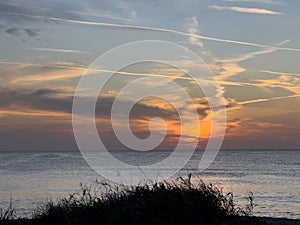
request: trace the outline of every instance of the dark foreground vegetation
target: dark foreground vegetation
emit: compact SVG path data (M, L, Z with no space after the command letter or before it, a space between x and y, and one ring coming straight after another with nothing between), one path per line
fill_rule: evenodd
M8 210L5 212L1 212L0 224L49 225L134 225L210 225L226 224L230 225L237 224L249 225L262 223L252 216L253 205L251 195L249 198L249 206L244 209L239 208L234 205L232 193L227 194L223 194L221 190L211 185L206 185L200 180L196 184L192 184L190 175L187 179L179 178L177 182L170 183L166 182L132 187L128 188L124 187L113 188L109 187L106 193L99 195L92 193L91 188L84 187L81 194L73 194L68 197L55 202L48 202L36 209L31 219L13 218L13 210Z

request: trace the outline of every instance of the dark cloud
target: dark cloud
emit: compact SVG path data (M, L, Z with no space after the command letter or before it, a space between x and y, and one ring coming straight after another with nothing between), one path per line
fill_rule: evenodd
M16 121L15 115L8 115L1 118L1 122L0 133L7 135L5 136L2 135L0 139L4 139L2 143L3 148L12 148L17 149L23 147L19 145L10 145L13 139L21 139L20 143L26 144L26 148L38 146L47 145L53 141L59 142L69 149L74 148L74 144L72 131L71 119L73 96L62 89L39 89L32 91L27 90L0 88L0 110L10 110L18 111L21 115L23 110L36 110L48 112L60 112L70 114L70 118L61 120L45 120L41 123L39 118L31 117L30 128L11 121ZM156 107L152 105L147 105L145 101L136 103L131 112L130 119L130 124L135 135L140 138L147 138L150 134L145 125L152 117L159 117L174 124L180 125L180 119L175 109ZM96 117L104 119L97 124L100 136L109 149L121 149L126 148L117 140L110 122L111 114L111 109L115 99L112 97L100 97L97 103L96 110ZM157 149L172 149L177 143L179 138L167 126L167 135L164 141ZM85 98L81 100L89 106L91 99ZM118 104L128 105L129 101L118 101ZM203 113L202 116L206 115L205 107L198 112ZM59 145L54 146L57 150ZM26 134L23 133L26 129ZM36 137L39 140L35 141Z
M33 92L32 95L33 96L41 96L50 94L54 94L58 92L57 91L52 89L38 89L38 90Z
M25 36L33 38L37 36L39 32L43 27L42 23L49 22L47 18L52 17L56 17L64 19L72 19L79 20L81 17L77 14L71 11L74 10L80 11L80 5L78 4L65 3L61 2L38 1L32 0L34 1L26 2L18 0L16 1L5 1L0 2L0 20L2 25L0 27L5 29L6 33L16 36L21 37Z
M0 18L8 22L21 23L36 21L47 21L47 17L58 17L64 19L80 19L80 16L77 14L72 12L71 10L80 9L80 4L73 3L73 4L69 3L45 1L32 1L25 3L25 5L23 1L18 0L13 2L12 1L0 2Z
M19 29L14 27L15 28L10 28L5 31L6 33L10 34L15 35L15 36L19 34Z
M46 93L50 94L57 94L62 92L46 89L45 90L41 89L33 92L14 90L2 89L0 92L0 99L1 97L0 107L5 108L11 106L17 106L29 108L39 110L52 111L71 112L72 98L70 97L60 98L50 97L46 95Z
M37 36L37 32L31 29L27 29L29 28L25 29L24 30L29 37L33 37Z
M24 35L22 34L24 34L30 37L34 37L38 35L38 34L37 30L29 29L30 28L21 29L14 27L10 28L9 28L4 31L8 34L10 34L17 37L22 36Z
M58 111L62 112L71 113L73 100L73 96L68 95L67 93L62 90L50 89L39 89L34 91L22 90L13 90L1 88L0 93L0 107L5 108L13 105L14 106L27 107L38 110L53 111ZM153 106L146 105L145 102L138 102L132 110L132 118L137 119L141 119L150 118L158 116L171 120L177 118L177 113L175 109L171 110ZM96 110L97 116L110 117L112 105L115 100L113 97L101 97L97 103ZM206 116L206 112L207 108L203 107L204 108L198 109L202 116ZM88 98L82 100L88 105L92 100ZM126 105L130 103L126 101L121 101L117 103ZM62 95L66 95L63 98ZM59 97L56 95L60 95Z
M31 29L27 30L29 26L43 30L43 23L48 22L54 22L49 18L56 18L70 20L83 20L85 13L89 13L90 11L94 11L105 17L106 13L109 17L122 19L123 18L131 19L132 15L135 15L135 10L131 7L131 3L127 1L111 0L107 0L99 1L95 0L79 1L68 1L70 0L62 1L32 0L28 1L18 0L0 1L0 23L7 29L14 26L21 30L25 30L28 36L32 37L36 36L37 32ZM61 23L56 21L53 23Z

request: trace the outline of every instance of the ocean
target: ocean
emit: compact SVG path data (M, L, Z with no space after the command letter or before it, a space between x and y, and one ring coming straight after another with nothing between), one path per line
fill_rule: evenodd
M296 150L221 150L212 164L205 171L200 172L195 168L202 153L203 152L196 152L187 165L179 173L179 175L185 176L191 172L193 176L201 178L205 183L211 183L223 188L224 192L233 192L235 200L238 206L245 206L247 203L247 197L249 192L253 192L254 198L254 215L258 216L281 217L287 218L300 219L300 151ZM29 216L33 209L47 200L55 200L72 193L80 191L80 184L96 185L95 181L101 179L99 175L86 163L80 152L2 152L0 155L0 208L6 208L11 201L18 215L25 216ZM143 153L135 153L124 151L117 151L118 158L124 159L126 162L135 161L139 158L143 158ZM169 151L157 151L150 156L158 159L166 157Z

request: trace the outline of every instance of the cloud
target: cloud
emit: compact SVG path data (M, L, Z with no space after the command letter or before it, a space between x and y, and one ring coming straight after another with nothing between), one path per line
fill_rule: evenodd
M65 80L69 80L78 77L82 76L85 72L86 68L82 64L78 64L69 62L57 62L53 63L45 64L25 63L0 61L0 74L5 74L5 76L0 76L1 83L6 83L12 85L31 85L39 83L44 83L50 81Z
M26 29L20 29L16 27L14 27L7 29L5 32L8 34L10 34L14 36L19 37L23 35L24 34L29 37L34 37L38 35L38 30L34 29L24 28Z
M6 21L6 22L16 24L14 23L18 22L18 24L23 23L35 21L40 18L35 16L46 16L59 17L69 19L78 19L82 18L75 13L67 11L73 8L78 9L82 8L78 5L63 3L55 2L39 4L40 3L34 4L22 4L22 2L17 0L18 1L4 1L0 2L0 18ZM32 15L32 17L28 17L27 15Z
M0 76L1 82L16 85L21 84L22 86L27 85L32 85L49 82L50 81L56 81L69 80L83 76L87 71L88 66L78 63L64 62L60 62L45 64L24 63L4 61L0 62L0 67L3 74L9 74L9 76ZM161 69L157 70L153 68L147 73L124 71L114 71L102 69L91 69L87 72L108 73L127 76L148 77L159 77L168 78L172 80L180 81L180 85L184 84L181 82L188 82L184 85L191 87L193 79L185 75L184 71L171 69ZM220 68L220 66L216 69L213 68L214 65L209 65L219 77L224 78L222 75L234 75L238 72L243 72L244 69L235 64L230 65L228 63ZM218 82L221 85L241 86L246 85L256 86L257 84L253 84L248 82L234 81L226 81L220 78ZM203 82L208 82L207 78L203 78ZM181 64L186 62L177 62Z
M78 53L87 54L91 52L79 50L73 49L63 49L47 48L28 48L28 50L43 51L55 52L62 53Z
M71 115L72 112L73 96L68 89L61 88L59 89L39 89L32 91L26 89L18 90L14 89L0 88L0 95L1 100L0 105L0 110L7 112L12 110L12 113L22 114L22 110L17 109L26 109L27 112L32 111L59 112ZM158 100L152 99L153 103L156 102L155 104L149 104L146 102L151 100L147 98L147 100L136 103L134 107L134 119L138 120L153 117L153 115L159 116L160 115L165 118L172 120L177 113L169 107L164 104L161 104L159 98ZM111 114L110 112L112 105L115 101L115 97L107 96L99 98L99 104L97 104L96 111L98 116L102 116L110 118ZM198 100L197 103L199 116L200 115L204 118L207 114L209 107L207 102ZM132 100L128 99L118 100L118 103L126 105ZM88 97L81 99L84 101L89 102L93 100Z
M54 94L58 93L58 91L54 89L39 89L37 90L31 93L33 94L30 94L34 97L41 96L49 95L50 94Z
M292 51L300 52L300 49L294 48L290 48L278 47L261 44L251 42L247 42L235 40L226 39L211 37L184 32L177 30L161 28L134 25L130 25L113 23L96 22L81 20L75 20L52 17L49 17L41 16L26 14L20 14L23 16L46 20L55 22L72 23L84 25L95 26L113 27L117 28L132 29L145 30L161 32L167 32L189 37L191 38L192 37L204 40L213 41L224 43L228 43L242 45L255 47L266 48L275 47L277 50Z
M249 79L248 83L244 82L240 83L239 81L226 82L220 82L225 85L226 95L228 97L234 97L237 104L244 105L252 104L257 103L264 103L282 99L283 100L298 97L300 94L300 87L299 89L300 81L300 74L294 73L279 72L277 71L260 70L259 72L272 75L273 76L268 77L264 76L261 78L247 78ZM243 91L244 95L238 95ZM235 83L239 84L241 85L235 85ZM238 77L235 78L238 79Z
M231 2L251 2L265 4L281 5L285 4L284 3L280 1L274 0L224 0L222 1Z
M79 15L92 17L96 17L103 18L112 19L118 21L132 22L136 22L138 20L132 19L133 16L129 16L132 18L119 17L119 16L112 15L112 12L108 13L102 13L96 10L77 11L70 11L69 9L69 12L78 14ZM131 13L134 14L134 12Z
M262 50L248 53L241 56L235 58L221 59L216 58L215 61L217 65L218 66L216 66L219 71L217 71L218 76L217 79L221 81L227 80L231 77L240 73L246 72L246 68L243 67L238 64L242 62L251 59L260 55L262 55L274 52L277 50L274 48L267 48Z
M250 100L246 100L239 102L234 99L227 99L226 103L227 107L227 110L236 110L241 108L245 105L253 103L264 102L279 99L291 98L289 97L295 93L284 87L283 86L281 90L277 85L264 85L261 83L257 84L257 82L253 83L239 82L240 81L226 82L229 77L236 75L240 73L246 72L246 69L238 64L242 62L256 57L262 55L272 53L278 50L276 47L268 47L258 51L248 53L235 58L223 59L219 59L213 58L213 59L210 65L211 67L218 69L214 71L217 72L217 78L220 84L225 85L224 91L221 93L225 93L228 95L226 91L232 89L232 85L235 86L239 86L242 91L246 91L245 90L244 86L251 87L250 89L256 88L257 90L254 95L256 95L255 99L251 99L250 95ZM187 31L193 35L198 34L198 25L196 17L188 18L189 25ZM240 125L240 119L227 123L227 129L228 131ZM198 43L199 39L192 36L193 37L189 37L189 42L202 48L204 47L203 42ZM281 42L277 44L277 48L291 41L288 39ZM267 98L259 98L263 96ZM235 93L232 97L236 96ZM271 88L275 88L276 90L274 90ZM279 93L277 93L277 89Z
M52 114L58 118L62 115L66 115L71 113L70 111L72 103L72 92L64 90L40 89L34 91L24 90L25 84L34 84L34 82L43 82L51 80L63 79L74 76L84 69L77 64L57 63L46 65L22 64L12 63L14 69L19 68L21 76L13 77L12 82L16 87L12 90L7 90L0 94L0 98L3 99L3 109L0 114L14 116L22 116L22 111L24 117L35 116L48 117ZM134 124L138 127L145 127L149 118L155 116L165 118L171 125L173 131L179 131L177 126L171 124L176 122L174 116L177 115L163 104L157 104L156 100L148 100L135 105ZM121 75L130 76L165 77L170 78L170 81L176 79L176 83L182 80L188 83L193 80L188 77L182 77L182 72L176 75L176 71L166 68L166 71L158 69L148 73L144 73L125 71L117 71L98 70L102 72L112 72ZM195 126L195 115L190 115L190 107L184 99L179 99L176 95L178 91L177 87L170 90L166 88L163 84L158 84L162 87L157 87L157 93L159 97L161 92L168 95L174 95L173 99L182 109L187 111L188 121L190 127ZM110 96L115 96L119 90L115 92L105 92L103 99L100 100L101 107L97 108L97 116L101 117L101 122L106 121L110 119L110 109L114 99ZM195 104L199 115L199 119L203 119L207 117L209 109L208 102L198 99ZM124 99L120 104L128 105L130 99ZM204 130L201 137L206 137L208 130ZM88 97L83 100L88 103L90 100ZM33 75L23 75L29 72ZM114 90L119 87L113 86ZM146 83L142 88L146 88ZM187 89L191 85L187 85ZM205 123L209 123L208 119ZM47 86L50 86L48 81ZM20 83L23 88L20 88ZM193 129L189 129L191 132ZM75 73L73 74L73 69ZM153 83L148 85L153 85Z
M132 19L136 19L137 15L136 9L135 11L130 4L130 1L121 1L118 3L118 7L128 14L129 18Z
M36 37L43 28L40 22L49 22L45 17L59 17L69 19L81 19L81 16L75 13L69 12L66 10L74 8L80 11L80 5L76 6L64 3L55 2L44 3L36 2L36 5L33 1L31 4L25 4L21 1L18 0L14 1L0 1L0 19L3 24L3 28L5 28L7 33L15 36L24 38L24 35L31 38ZM33 26L36 29L32 29Z
M300 77L299 79L300 74L294 74L294 75L287 73L275 73L272 71L268 71L267 74L275 75L278 77L272 78L273 76L268 79L257 79L255 80L256 86L261 87L277 87L282 88L291 93L291 95L299 95L300 93L300 87L299 89L300 81Z
M235 40L218 38L201 35L193 34L184 32L177 30L161 28L144 26L131 25L121 24L111 23L97 22L78 20L70 20L59 18L48 18L50 21L68 23L80 24L82 25L97 26L112 27L116 28L131 29L145 30L152 31L163 32L172 33L188 37L193 37L204 40L225 43L236 44L240 45L256 47L263 48L275 48L276 50L291 51L300 52L300 49L296 48L290 48L274 46L267 45L255 43L253 42L247 42Z
M17 109L19 108L43 111L58 112L70 113L71 109L72 97L56 98L54 94L62 93L64 90L46 89L39 89L34 91L22 90L18 90L2 88L0 90L1 101L0 106L1 110ZM22 110L12 110L18 113L22 113Z
M248 53L235 58L220 59L216 58L215 59L215 65L214 67L218 75L217 79L221 81L228 80L228 78L238 74L246 71L247 70L238 64L242 62L253 58L254 58L258 56L267 54L275 52L278 50L276 47L268 47L270 48L265 48L261 50L253 52ZM289 42L291 40L289 39L281 42L277 44L277 48Z
M5 31L6 33L14 35L18 35L18 33L19 29L14 27L15 28L10 28Z
M248 8L244 7L228 6L222 6L212 5L214 6L209 6L209 9L216 10L230 10L235 12L244 13L256 14L269 15L278 15L283 14L283 13L270 10L259 8Z
M300 76L300 74L296 73L292 73L282 72L274 71L264 70L260 70L260 72L271 74L277 75L292 76Z
M225 63L220 63L219 66L219 71L217 71L217 79L221 81L227 80L228 78L238 74L246 71L247 70L239 65L239 64L231 62L227 62ZM218 61L217 62L218 64Z
M294 48L290 48L278 47L261 44L251 42L247 42L235 40L225 39L212 37L201 35L183 32L178 30L169 29L153 27L133 25L120 24L114 23L109 23L89 21L84 20L68 19L56 17L35 15L29 14L20 14L20 16L23 16L36 19L48 21L57 22L69 23L85 25L94 26L99 26L119 28L128 29L149 30L150 31L165 32L172 33L184 36L191 38L193 37L196 38L209 41L214 41L224 43L228 43L242 45L255 47L266 48L275 47L277 50L292 51L300 52L300 49ZM265 10L264 13L268 13Z
M269 98L265 98L250 100L242 102L240 102L237 104L243 105L257 103L266 102L274 100L277 100L286 99L300 97L300 94L294 94L296 95L284 96Z
M280 98L253 103L246 104L233 111L227 111L230 118L237 118L237 124L228 130L224 142L224 148L231 146L238 148L242 148L243 146L247 146L247 148L264 148L265 145L269 148L290 148L295 146L299 146L300 123L299 122L299 103L300 97L283 97ZM228 123L232 125L232 122Z
M159 77L168 78L171 80L182 80L193 81L193 79L189 77L185 76L184 72L180 70L157 70L153 69L154 72L144 73L139 72L123 71L115 71L103 69L91 69L87 71L88 67L84 65L68 62L58 62L46 64L24 63L4 61L0 61L0 66L2 70L10 74L10 79L6 75L6 82L9 82L13 84L23 84L21 85L40 83L44 82L61 80L66 79L70 79L80 77L87 73L110 73L114 74L127 76L150 77ZM14 73L17 73L17 76L13 76ZM204 76L203 79L207 79ZM22 76L18 75L22 74ZM30 75L26 74L29 73Z
M14 89L0 88L0 95L1 100L0 105L0 117L4 117L2 126L8 125L12 131L15 126L22 130L26 128L30 134L34 129L34 125L43 126L42 132L53 131L53 125L57 126L65 124L66 127L70 126L72 115L72 107L73 97L67 90L61 89L39 89L32 91L25 89ZM178 114L174 108L166 106L162 99L154 99L150 99L156 104L148 104L149 99L137 102L131 111L130 120L131 127L133 131L137 136L146 138L149 134L149 122L154 117L159 117L164 119L168 129L168 136L164 148L170 147L172 140L178 139L178 133L180 130L180 121ZM111 110L112 106L115 101L114 97L105 96L99 98L96 108L96 119L97 123L101 128L99 133L107 136L110 146L115 139L113 130L111 124ZM198 112L201 117L206 117L209 109L208 102L197 100ZM189 143L191 138L196 139L192 134L186 133L183 138ZM121 99L117 104L129 105L131 100ZM87 97L81 100L88 104L93 100ZM61 133L65 130L71 132L69 128L63 128L57 132ZM193 116L193 124L187 124L192 127L195 122ZM84 115L85 112L80 112Z
M251 52L235 58L223 59L219 60L219 62L228 63L237 63L241 62L254 58L254 57L266 54L272 53L276 51L276 48L267 48L259 51Z
M33 37L37 36L37 32L31 29L26 28L25 30L24 28L24 30L28 36Z
M189 42L192 44L199 46L201 48L205 47L204 46L204 45L200 40L199 42L199 38L195 37L199 32L199 24L197 20L197 17L194 16L187 19L188 25L187 31L192 35L189 38Z
M132 8L131 3L123 1L113 2L110 1L106 2L102 1L100 2L91 0L83 3L80 2L44 1L31 0L30 4L24 4L24 2L20 0L16 0L12 1L0 1L0 19L3 24L1 24L0 28L10 29L13 26L24 33L29 37L34 37L38 35L37 31L30 28L31 27L38 28L38 32L44 29L43 23L48 23L50 18L58 18L74 20L81 20L85 17L99 17L117 20L118 21L135 22L137 17L137 11ZM6 32L12 34L14 33L8 32ZM16 36L20 37L21 35Z

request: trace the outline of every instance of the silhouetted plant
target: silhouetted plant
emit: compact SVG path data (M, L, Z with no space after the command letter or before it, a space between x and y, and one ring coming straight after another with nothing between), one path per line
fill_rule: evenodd
M12 206L12 198L10 195L10 199L8 208L4 210L1 207L0 212L0 221L7 221L13 219L15 215L15 212Z
M232 192L224 195L221 190L211 184L207 185L200 179L196 182L192 182L192 176L188 174L188 178L180 177L175 181L167 181L130 187L122 186L111 187L106 183L99 184L107 191L99 196L95 193L91 194L92 190L91 186L81 185L82 192L73 194L57 202L49 201L36 212L34 218L45 225L73 224L71 225L88 224L132 225L161 224L167 225L210 224L218 224L229 219L231 224L245 224L246 219L240 215L250 216L249 211L239 208L235 208ZM251 219L247 218L247 224L251 224Z
M253 216L254 212L254 205L255 207L254 202L253 192L249 192L248 195L247 200L248 198L249 203L246 208L247 212L248 215Z

